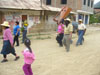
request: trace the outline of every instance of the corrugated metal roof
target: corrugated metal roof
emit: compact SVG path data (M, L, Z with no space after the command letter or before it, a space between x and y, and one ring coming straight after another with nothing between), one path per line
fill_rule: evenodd
M47 6L43 4L42 3L42 8L41 5L40 0L0 0L0 8L4 8L15 9L25 9L38 10L43 10L56 11L60 11L62 9L58 8L49 6Z
M38 10L36 9L41 10L43 9L40 7L40 0L0 0L0 8L6 8L19 9L31 9Z
M42 5L42 8L46 10L53 11L61 11L61 8L51 7L53 6Z

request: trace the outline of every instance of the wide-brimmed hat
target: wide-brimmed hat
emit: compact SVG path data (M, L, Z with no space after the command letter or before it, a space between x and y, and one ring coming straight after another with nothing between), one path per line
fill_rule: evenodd
M71 19L67 18L63 20L67 21L66 20L70 22L71 22Z
M83 22L83 20L81 19L77 20L80 22Z
M1 23L1 26L10 27L9 22L8 21L4 21L2 25Z

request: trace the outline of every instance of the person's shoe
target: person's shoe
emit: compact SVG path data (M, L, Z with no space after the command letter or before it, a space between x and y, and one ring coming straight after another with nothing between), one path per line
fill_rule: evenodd
M15 58L14 61L17 61L20 57L19 56Z
M84 42L84 37L82 41Z
M19 45L16 45L17 48Z
M59 47L63 47L63 45L59 45Z
M79 44L82 45L83 45L83 43Z
M69 50L66 51L69 52Z
M8 62L8 60L7 59L3 59L1 62L1 63Z
M76 46L79 46L79 44L76 44Z
M66 49L66 52L68 52L70 51Z
M59 45L59 47L63 47L63 45Z

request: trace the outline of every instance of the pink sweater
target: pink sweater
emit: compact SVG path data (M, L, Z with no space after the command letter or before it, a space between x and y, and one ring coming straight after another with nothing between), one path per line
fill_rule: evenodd
M5 40L9 40L12 46L13 44L13 38L10 28L6 29L3 31L3 38L4 42Z
M35 56L33 52L32 53L28 51L30 50L27 48L23 51L24 58L24 62L27 64L32 64L34 62L35 58Z
M64 33L64 28L63 30L64 24L60 24L59 26L58 24L58 33Z

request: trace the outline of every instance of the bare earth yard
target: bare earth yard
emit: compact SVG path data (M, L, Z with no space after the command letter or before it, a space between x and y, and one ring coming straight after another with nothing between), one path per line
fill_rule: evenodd
M94 27L89 27L89 28L85 37L85 41L83 45L81 46L76 47L75 44L77 40L77 38L74 38L73 41L74 41L72 45L71 44L71 48L70 52L66 52L65 48L63 47L59 47L55 39L55 33L50 35L52 38L51 39L41 40L32 40L32 48L36 56L36 60L35 61L32 65L32 68L34 75L100 75L100 28ZM20 55L20 60L16 61L17 62L13 61L14 57L12 55L8 55L8 58L9 62L5 63L0 63L0 75L24 75L22 68L22 67L24 63L22 53L21 53L24 49L25 48L23 44L20 44L20 47L15 47L17 54ZM2 40L0 40L0 51L2 47ZM0 62L2 59L2 55L0 55Z

